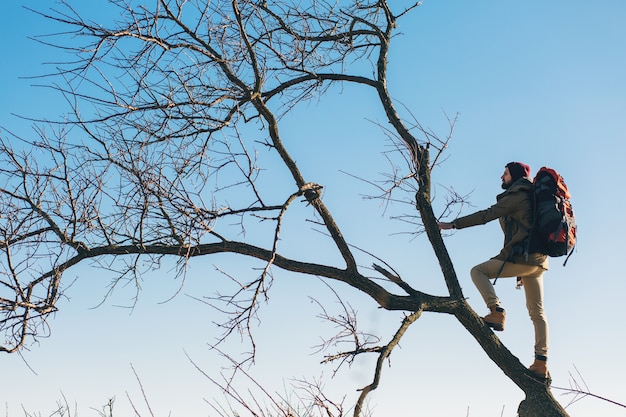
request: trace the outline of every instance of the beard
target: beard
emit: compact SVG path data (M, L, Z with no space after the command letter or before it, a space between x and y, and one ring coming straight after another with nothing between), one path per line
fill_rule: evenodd
M508 183L503 181L501 185L501 188L505 190L509 188L512 185L513 181L509 182Z

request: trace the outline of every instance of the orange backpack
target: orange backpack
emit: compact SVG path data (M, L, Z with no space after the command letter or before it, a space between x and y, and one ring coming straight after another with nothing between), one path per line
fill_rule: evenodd
M534 220L529 244L540 252L552 257L567 256L563 264L565 265L576 244L577 231L574 213L570 200L570 193L561 175L553 169L543 166L537 173L533 181L534 190L533 194Z

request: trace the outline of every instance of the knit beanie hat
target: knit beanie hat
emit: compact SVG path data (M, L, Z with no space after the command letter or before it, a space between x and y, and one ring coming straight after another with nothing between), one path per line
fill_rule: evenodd
M513 182L523 177L529 177L531 171L530 166L520 162L509 162L506 166L509 170Z

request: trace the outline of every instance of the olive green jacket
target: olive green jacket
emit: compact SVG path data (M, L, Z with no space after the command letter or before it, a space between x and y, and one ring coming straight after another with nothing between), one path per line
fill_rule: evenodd
M548 263L546 255L534 252L531 247L527 258L525 254L526 247L525 240L528 235L532 225L533 219L532 199L531 195L532 189L532 184L528 177L524 177L516 181L507 189L496 197L497 203L488 208L453 220L454 227L459 229L487 223L498 218L504 234L504 244L502 250L493 259L516 263L538 265L548 270Z

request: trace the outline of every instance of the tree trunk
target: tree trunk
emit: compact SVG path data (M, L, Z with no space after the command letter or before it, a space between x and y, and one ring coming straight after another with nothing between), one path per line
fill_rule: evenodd
M526 392L526 398L519 404L518 411L518 417L567 417L569 416L565 410L553 397L548 387L544 389L539 389L530 393Z

